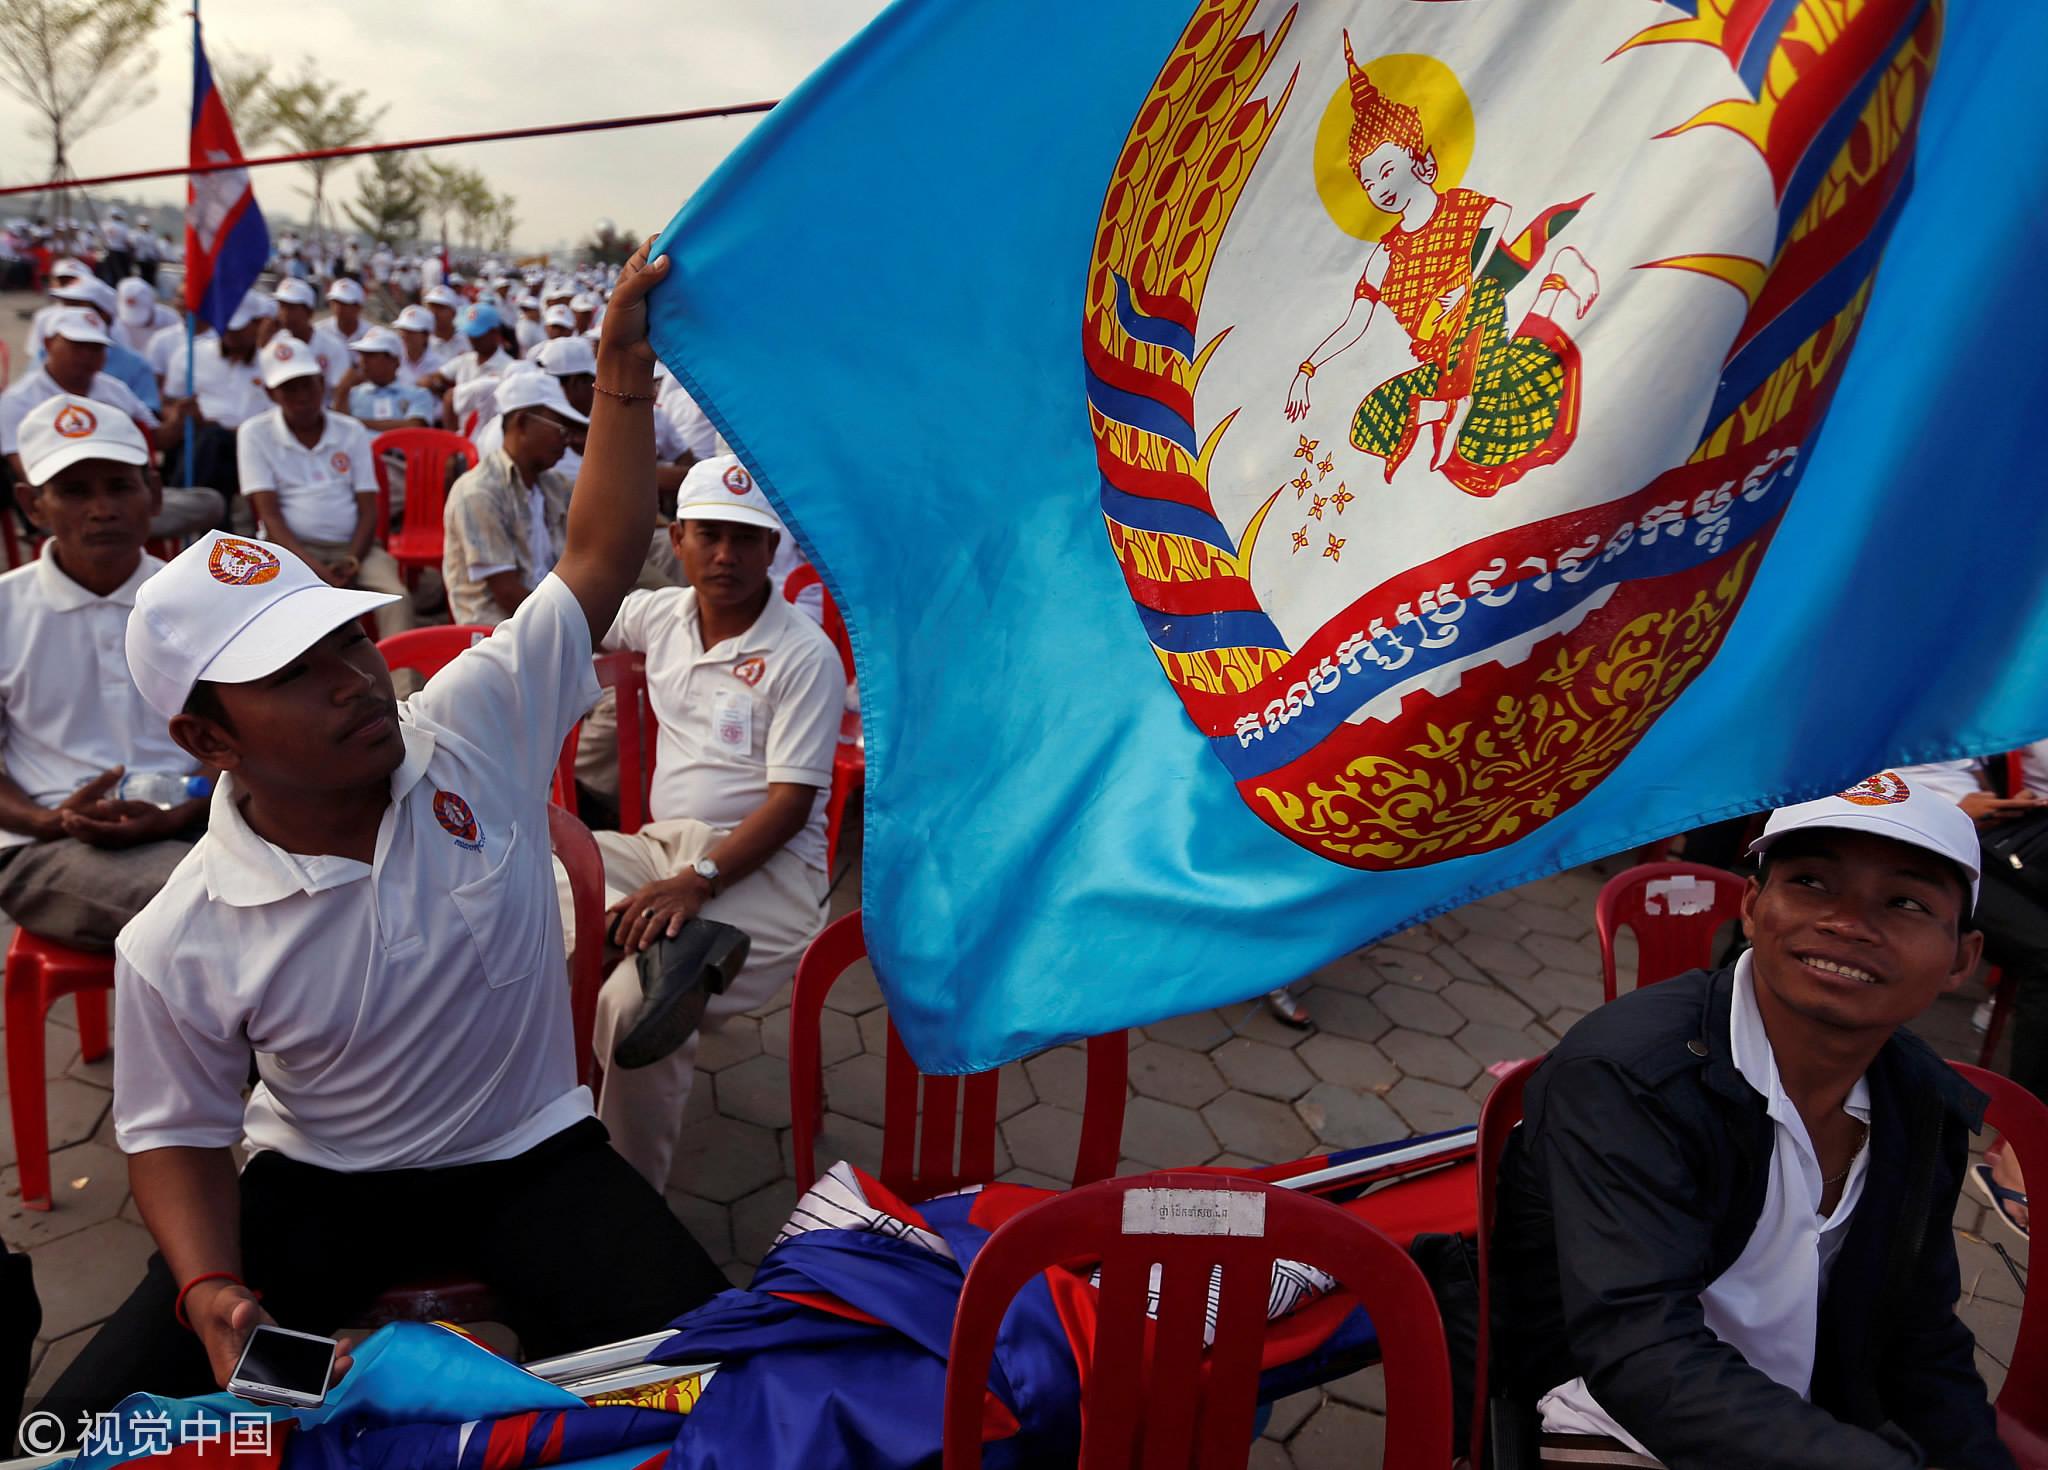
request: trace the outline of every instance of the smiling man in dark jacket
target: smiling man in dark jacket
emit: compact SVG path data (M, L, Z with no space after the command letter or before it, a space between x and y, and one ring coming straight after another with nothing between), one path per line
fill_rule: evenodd
M1960 1285L1950 1222L1983 1099L1903 1026L1976 970L1982 939L1969 925L1980 870L1977 836L1955 806L1886 772L1843 794L1777 811L1754 849L1764 862L1742 905L1752 949L1728 970L1691 973L1621 998L1578 1024L1529 1083L1525 1118L1504 1155L1494 1261L1496 1374L1504 1396L1540 1418L1543 1463L1712 1467L2010 1469L1956 1304Z

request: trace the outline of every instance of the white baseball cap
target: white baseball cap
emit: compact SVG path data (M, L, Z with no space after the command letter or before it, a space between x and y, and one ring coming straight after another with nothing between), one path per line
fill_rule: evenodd
M322 374L324 370L308 345L290 334L280 332L272 337L261 349L260 358L262 377L266 388L274 389L300 377Z
M584 374L594 375L596 368L594 348L588 338L579 335L545 341L540 347L535 359L546 372L557 377Z
M1912 786L1899 772L1887 770L1867 778L1843 793L1779 809L1769 818L1764 832L1747 850L1760 857L1788 833L1810 829L1834 829L1866 832L1914 846L1955 863L1967 874L1973 909L1978 896L1982 849L1974 822L1954 801L1929 788Z
M131 326L145 326L153 319L158 300L154 287L139 277L128 277L121 282L116 292L120 319Z
M106 318L111 319L116 314L118 299L115 289L96 277L88 276L56 288L49 293L54 300L86 304L99 309Z
M302 279L286 278L278 283L273 293L275 299L278 303L309 307L316 305L317 298L312 286Z
M61 393L36 405L24 416L18 428L18 448L28 480L33 485L42 485L59 471L80 460L105 459L142 467L149 462L150 452L138 426L127 412L93 399Z
M346 277L340 277L333 281L327 289L326 296L329 301L360 305L365 302L365 293L363 287L353 279Z
M551 304L559 301L566 302L576 294L573 287L565 283L558 281L547 286L543 294L544 301Z
M731 522L762 527L781 533L784 527L749 472L734 454L712 456L693 465L679 488L675 518Z
M573 310L566 305L558 303L547 306L543 314L543 323L548 326L559 326L573 330L575 325L575 316Z
M595 312L599 304L598 299L592 294L580 292L574 295L570 302L573 311L580 313L587 312Z
M196 682L245 683L272 673L337 627L397 599L394 595L334 588L294 554L272 543L213 531L204 536L141 584L127 625L126 652L133 681L149 705L167 720L182 711Z
M377 326L369 329L352 347L357 354L382 353L402 357L402 342L396 332L387 327Z
M458 294L446 285L436 285L422 293L422 302L429 306L444 306L457 309L463 303Z
M426 307L415 304L404 307L399 313L394 324L397 330L406 331L431 332L434 325L433 317Z
M228 330L236 330L274 314L274 303L265 293L252 289L246 293L230 318L228 325Z
M92 276L90 268L76 258L67 257L59 259L52 267L50 274L52 280L62 277Z
M93 312L83 308L74 307L55 313L44 333L48 337L61 337L69 341L86 344L108 345L111 341L102 319Z
M498 381L494 397L495 408L500 415L508 415L516 410L538 408L548 410L568 422L581 425L589 423L587 417L570 405L556 379L548 373L524 365L504 374Z

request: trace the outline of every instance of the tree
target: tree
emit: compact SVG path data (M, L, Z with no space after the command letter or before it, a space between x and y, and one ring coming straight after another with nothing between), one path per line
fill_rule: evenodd
M505 251L510 249L511 236L520 220L515 210L516 200L513 195L498 195L489 211L486 226L489 248L495 251Z
M34 131L51 145L49 180L56 185L73 175L68 151L80 138L118 116L146 103L155 95L148 74L155 58L146 45L162 14L162 0L6 0L0 7L0 83L27 103L40 117Z
M489 221L496 202L496 197L482 176L474 171L463 170L454 207L462 220L464 241L473 246L481 246L483 232Z
M342 148L368 141L386 108L368 109L366 91L345 89L338 83L320 76L311 58L305 58L298 77L287 83L270 82L253 97L249 126L254 136L280 138L292 151L305 152ZM325 179L343 160L326 158L310 160L301 165L312 174L313 184L306 192L311 202L311 227L317 240L326 222Z
M638 247L639 241L632 231L620 229L607 219L599 222L592 236L580 248L595 264L624 265Z
M425 212L438 221L438 238L446 243L451 238L451 224L459 212L459 203L463 192L465 171L458 167L439 164L423 157L418 166L417 176L421 187Z
M355 225L373 238L404 240L414 237L419 230L425 206L418 180L401 155L387 153L374 156L370 172L359 181L357 201L345 207Z

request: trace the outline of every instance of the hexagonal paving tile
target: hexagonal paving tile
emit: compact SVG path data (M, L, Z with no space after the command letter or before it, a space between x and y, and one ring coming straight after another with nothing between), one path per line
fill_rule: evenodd
M1373 994L1374 1004L1398 1027L1448 1037L1465 1024L1466 1017L1435 994L1398 984L1386 984Z
M1137 1094L1186 1107L1198 1107L1224 1092L1227 1086L1210 1059L1201 1053L1147 1040L1132 1049L1129 1059L1129 1079Z
M111 1091L61 1076L45 1083L48 1146L54 1151L89 1140L111 1106ZM0 1115L0 1166L15 1163L16 1155L10 1115Z
M997 1116L999 1121L1013 1117L1040 1100L1023 1066L1007 1065L1001 1069L998 1079Z
M715 1263L722 1264L734 1258L729 1207L680 1191L671 1191L665 1199L674 1214Z
M1305 1157L1312 1151L1313 1140L1307 1129L1286 1103L1233 1090L1205 1106L1200 1113L1223 1149L1266 1163L1277 1163Z
M825 1068L824 1095L827 1110L844 1114L879 1128L885 1121L886 1066L882 1056L862 1053Z
M1459 1089L1419 1078L1405 1078L1387 1094L1386 1100L1417 1133L1426 1133L1476 1123L1478 1111L1476 1102Z
M1456 948L1484 974L1497 979L1513 976L1533 974L1542 967L1532 954L1515 943L1491 935L1473 934L1457 942Z
M726 1116L772 1129L787 1128L790 1123L789 1075L786 1064L781 1058L760 1054L726 1068L707 1081L714 1088L718 1110Z
M147 1230L119 1219L111 1219L43 1245L34 1252L34 1269L44 1317L43 1334L52 1341L106 1319L142 1279L147 1260L155 1248Z
M879 1169L883 1155L883 1129L836 1113L826 1112L823 1130L814 1141L813 1170L820 1174L834 1163L844 1160L873 1173ZM793 1129L781 1135L784 1171L795 1177Z
M1246 1462L1247 1470L1292 1470L1293 1462L1282 1444L1273 1439L1263 1438L1254 1442ZM1300 1395L1296 1397L1313 1397L1313 1395Z
M1538 1041L1522 1030L1475 1022L1460 1031L1454 1039L1455 1044L1483 1067L1499 1062L1516 1060L1545 1054L1551 1047L1549 1040Z
M1317 984L1299 997L1309 1011L1317 1031L1367 1042L1375 1041L1394 1024L1368 999Z
M1308 1038L1295 1053L1319 1079L1356 1090L1383 1091L1399 1080L1400 1073L1374 1044L1327 1033L1322 1033Z
M886 1008L878 1008L860 1016L857 1021L861 1046L863 1050L879 1056L886 1054L886 1042L888 1019Z
M1576 975L1553 969L1541 969L1529 974L1499 977L1499 985L1520 999L1539 1017L1546 1017L1566 1006L1583 1012L1601 1003L1602 989L1597 975Z
M1299 1429L1322 1402L1322 1393L1312 1389L1283 1397L1273 1402L1263 1437L1269 1440L1283 1442Z
M1499 987L1460 981L1452 984L1443 991L1443 999L1469 1020L1505 1027L1520 1027L1534 1020L1534 1013L1512 994Z
M1387 1408L1384 1369L1376 1364L1322 1385L1325 1392L1338 1401L1373 1413L1384 1414Z
M1398 1029L1381 1038L1378 1046L1407 1078L1418 1077L1462 1088L1480 1071L1479 1064L1452 1040L1426 1033Z
M819 1045L822 1064L827 1067L865 1051L863 1029L870 1015L875 1018L879 1036L885 1036L886 1010L879 1008L858 1019L828 1007L820 1013ZM788 1053L788 1029L790 1012L785 1007L762 1018L760 1024L761 1049L771 1056L786 1057ZM873 1049L880 1053L886 1048L883 1040Z
M884 997L871 969L865 960L852 966L840 976L825 998L824 1006L851 1016L859 1016L884 1004Z
M1215 1011L1209 1010L1149 1023L1143 1028L1146 1038L1190 1050L1206 1052L1230 1039L1233 1031Z
M1530 931L1528 926L1510 912L1512 900L1509 894L1494 894L1476 904L1468 905L1457 912L1457 917L1473 934L1489 936L1508 941L1519 940Z
M1348 1148L1405 1138L1412 1130L1377 1094L1360 1092L1331 1083L1318 1083L1294 1103L1296 1113L1321 1142L1334 1148Z
M1225 1044L1212 1053L1212 1059L1228 1083L1234 1088L1284 1102L1298 1097L1312 1085L1314 1078L1290 1050L1240 1037Z
M669 1191L680 1191L719 1203L733 1203L782 1175L782 1156L774 1131L721 1115L699 1125L685 1125L669 1177Z
M1165 1169L1203 1165L1218 1151L1216 1141L1198 1113L1189 1108L1142 1096L1128 1100L1123 1131L1124 1154L1152 1168Z
M58 1151L51 1158L52 1209L45 1211L26 1210L19 1196L19 1169L0 1171L0 1236L19 1249L30 1249L118 1216L129 1198L126 1160L118 1150L95 1143L84 1143Z
M795 1207L798 1195L793 1181L783 1178L733 1204L731 1211L734 1259L751 1266L757 1266Z
M1372 967L1382 980L1428 991L1441 991L1454 977L1432 955L1382 946L1372 951L1370 958Z
M1533 931L1567 939L1575 939L1592 931L1592 907L1558 907L1526 897L1508 911Z
M1081 1114L1046 1103L1037 1103L1004 1122L999 1130L1015 1165L1042 1176L1062 1180L1071 1180L1078 1150L1081 1127Z
M1084 1110L1086 1102L1087 1053L1081 1045L1067 1045L1054 1048L1026 1059L1022 1065L1035 1096L1057 1106L1062 1106L1078 1112Z
M703 1030L699 1038L696 1066L699 1073L714 1073L758 1055L763 1051L762 1021L748 1016L734 1016L716 1028ZM779 1017L787 1012L777 1012Z
M1348 1470L1380 1464L1384 1457L1385 1419L1329 1398L1288 1442L1288 1454L1297 1470Z
M48 1343L37 1362L26 1392L25 1407L32 1409L57 1381L97 1332L96 1324Z
M1543 965L1575 973L1598 973L1600 954L1597 942L1586 939L1568 939L1545 933L1529 935L1519 942L1521 948Z

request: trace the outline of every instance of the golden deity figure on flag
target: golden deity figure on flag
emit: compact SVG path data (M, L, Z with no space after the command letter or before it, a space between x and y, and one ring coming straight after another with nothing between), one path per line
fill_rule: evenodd
M1343 173L1382 218L1346 316L1301 362L1288 392L1285 414L1297 422L1309 412L1311 381L1323 365L1361 342L1382 306L1408 335L1417 365L1372 389L1354 411L1349 435L1352 446L1382 460L1390 483L1427 427L1431 435L1430 467L1470 494L1486 497L1567 453L1577 432L1582 366L1577 346L1557 318L1568 297L1575 320L1584 318L1600 294L1599 276L1576 248L1564 247L1553 255L1534 302L1519 325L1509 329L1506 300L1591 196L1551 207L1509 242L1510 205L1460 186L1434 146L1421 109L1385 91L1357 61L1347 33L1344 38L1350 116ZM1422 73L1451 127L1462 119L1467 137L1460 152L1469 157L1469 106L1447 69L1435 65Z

